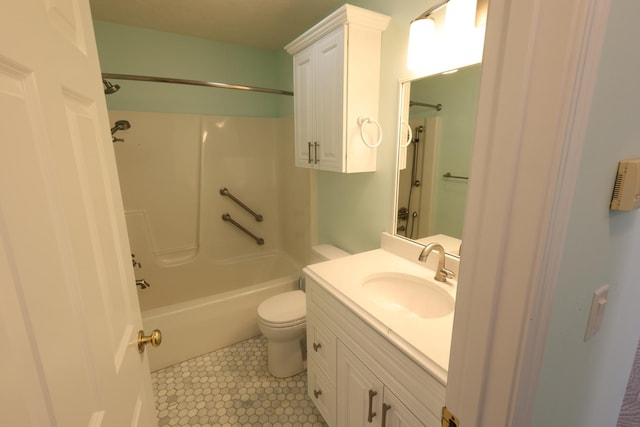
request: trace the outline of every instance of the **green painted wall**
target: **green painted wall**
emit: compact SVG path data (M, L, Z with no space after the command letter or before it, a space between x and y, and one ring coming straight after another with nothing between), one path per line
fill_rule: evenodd
M373 173L348 174L339 174L327 172L318 172L318 242L323 243L331 243L351 252L359 252L379 247L380 235L382 231L391 232L394 212L393 200L396 165L396 138L400 90L400 80L409 74L406 68L406 52L408 44L409 23L434 3L430 1L408 0L390 2L383 0L355 0L348 3L391 16L390 24L382 36L380 102L378 120L384 131L383 141L378 150L377 171Z
M410 118L440 117L441 121L440 133L441 135L437 161L433 219L433 234L444 234L461 238L468 184L466 180L441 178L447 172L459 176L469 176L478 97L481 66L478 64L461 69L456 73L444 75L440 74L411 83L411 100L425 103L442 104L443 108L439 111L431 108L421 107L411 107Z
M637 113L640 109L640 87L637 82L640 71L640 57L629 53L637 51L637 41L640 37L640 28L637 24L640 4L637 0L617 0L612 3L584 147L560 269L554 304L535 402L532 427L560 426L579 427L628 426L633 424L616 424L640 335L640 288L638 281L640 274L640 211L616 212L608 210L619 159L640 157ZM587 342L583 340L594 290L604 284L611 285L600 331ZM640 406L637 402L631 408L637 414Z
M231 83L279 89L292 90L291 66L287 64L282 52L216 42L209 40L105 22L95 21L94 26L102 72L111 73L145 75ZM161 112L195 113L261 117L278 117L284 114L291 114L293 101L291 96L276 95L221 89L214 89L192 86L113 80L122 86L121 90L107 97L108 109Z
M392 16L390 23L383 35L380 94L380 113L378 118L384 130L383 144L378 149L377 172L349 175L326 172L317 172L318 239L319 243L332 243L351 252L360 252L378 247L381 231L392 231L393 199L395 174L397 114L400 79L408 74L405 66L409 22L430 6L435 1L411 0L392 2L384 0L356 0L349 3ZM251 48L105 22L98 21L94 23L102 72L162 76L243 84L292 90L292 59L284 50L275 51ZM122 90L106 98L109 109L236 115L264 117L278 117L291 115L293 111L292 97L172 85L119 81Z

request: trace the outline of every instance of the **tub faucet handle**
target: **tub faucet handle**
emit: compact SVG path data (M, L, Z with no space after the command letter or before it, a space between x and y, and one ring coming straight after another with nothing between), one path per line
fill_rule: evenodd
M136 282L136 287L138 287L140 289L145 289L151 286L145 279L137 279Z
M135 269L135 267L142 268L142 264L135 259L135 254L131 254L132 260L132 264Z

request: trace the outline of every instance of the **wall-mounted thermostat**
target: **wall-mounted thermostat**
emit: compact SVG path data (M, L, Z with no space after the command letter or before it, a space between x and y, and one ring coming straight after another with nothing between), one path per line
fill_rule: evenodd
M612 210L629 211L640 208L640 159L633 159L629 160L623 160L619 162L617 174L612 197L610 208Z

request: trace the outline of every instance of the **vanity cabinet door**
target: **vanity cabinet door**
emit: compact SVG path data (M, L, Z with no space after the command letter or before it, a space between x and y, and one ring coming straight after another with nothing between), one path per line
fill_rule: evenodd
M308 394L328 425L332 426L336 425L335 421L336 411L336 388L334 379L327 376L322 369L317 366L315 360L309 358L308 363L307 383L308 381Z
M423 422L416 417L387 387L385 387L382 414L383 427L410 427L419 426L436 427L440 426L439 420L435 417L428 419Z
M422 421L413 414L391 390L387 385L383 384L379 378L369 369L365 366L363 362L341 343L338 343L337 399L337 427L417 427L421 426L430 427L436 427L440 425L437 417L430 417Z
M339 397L337 408L337 427L381 427L383 389L383 385L380 381L354 354L341 343L338 343L338 370L337 393Z

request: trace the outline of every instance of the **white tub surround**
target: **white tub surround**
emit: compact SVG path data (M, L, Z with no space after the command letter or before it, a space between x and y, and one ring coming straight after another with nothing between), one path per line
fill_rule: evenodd
M330 425L354 425L369 416L369 408L358 406L357 401L367 402L367 393L373 394L371 402L373 412L390 420L402 420L410 425L437 426L444 401L453 321L453 311L441 317L423 318L411 311L383 304L371 297L371 291L361 285L380 274L396 277L414 277L433 280L437 253L432 253L426 265L417 261L422 247L412 242L394 241L386 243L383 235L383 248L306 267L304 271L307 279L309 393ZM436 285L454 301L457 283L450 278L447 283ZM457 272L457 259L448 257L446 267ZM406 253L407 259L395 254L386 249Z

